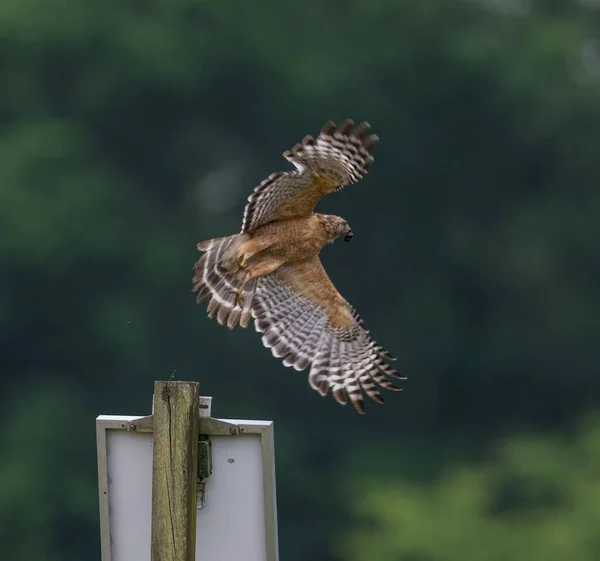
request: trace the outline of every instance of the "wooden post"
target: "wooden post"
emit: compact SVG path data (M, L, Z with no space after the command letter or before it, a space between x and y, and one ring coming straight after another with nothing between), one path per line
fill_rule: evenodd
M154 387L153 428L152 528L151 547L151 561L195 561L196 512L196 490L198 463L199 409L199 384L195 382L171 381L156 381Z

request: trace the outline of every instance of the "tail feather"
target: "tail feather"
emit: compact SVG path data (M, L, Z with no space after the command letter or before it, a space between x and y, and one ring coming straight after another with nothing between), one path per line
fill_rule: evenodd
M209 318L216 318L219 323L231 329L238 325L247 327L251 317L251 307L258 280L254 279L247 283L243 292L241 302L236 300L236 290L241 289L244 272L240 269L236 259L236 252L240 245L250 237L246 234L237 234L230 236L202 241L197 244L197 249L205 252L196 263L194 267L193 292L197 292L197 303L208 300L207 311Z
M216 238L198 242L197 249L200 251L206 252L212 249L216 248L224 241L230 238L235 237L233 236L226 237Z

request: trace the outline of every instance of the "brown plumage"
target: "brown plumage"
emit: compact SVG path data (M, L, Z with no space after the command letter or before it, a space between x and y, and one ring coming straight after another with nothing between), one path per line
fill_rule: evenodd
M359 412L364 413L363 393L382 404L383 398L377 387L398 390L386 377L404 379L385 362L394 358L372 339L361 318L335 288L319 259L320 250L343 234L347 242L353 236L348 223L340 217L313 213L314 207L325 195L360 180L373 162L371 152L378 139L375 135L366 136L371 126L364 121L355 127L350 119L337 126L332 122L326 123L317 139L308 136L282 155L297 168L292 171L274 173L258 186L247 202L240 234L199 242L198 249L205 252L194 267L194 291L198 291L197 302L208 299L207 314L231 329L238 325L247 327L252 316L266 346L287 365L301 371L310 367L309 384L323 396L330 390L339 403L345 404L349 398Z

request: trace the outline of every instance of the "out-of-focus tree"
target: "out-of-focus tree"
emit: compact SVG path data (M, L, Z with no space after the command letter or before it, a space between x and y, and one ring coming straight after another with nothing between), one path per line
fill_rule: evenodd
M404 560L469 561L537 560L560 561L567 559L590 561L597 559L600 552L600 540L597 530L600 519L598 504L600 497L600 421L595 417L588 419L570 438L558 438L541 435L510 437L491 446L490 459L483 464L455 466L427 485L402 478L384 480L368 478L353 483L349 497L359 497L354 504L355 523L339 542L343 560L354 561L376 559L380 561Z

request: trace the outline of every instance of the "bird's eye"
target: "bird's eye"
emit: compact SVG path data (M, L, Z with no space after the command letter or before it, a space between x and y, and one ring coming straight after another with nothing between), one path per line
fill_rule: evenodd
M353 236L353 233L354 232L350 231L345 235L344 240L346 242L350 242Z

